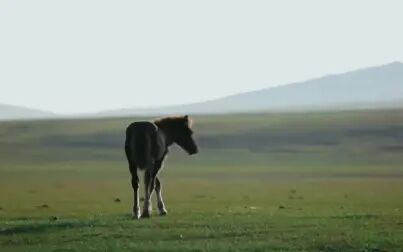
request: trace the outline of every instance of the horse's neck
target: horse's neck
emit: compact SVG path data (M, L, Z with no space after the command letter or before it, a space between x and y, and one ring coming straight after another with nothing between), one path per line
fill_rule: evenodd
M163 142L166 148L167 148L171 145L173 144L173 140L165 130L161 128L158 128L158 134L161 139Z

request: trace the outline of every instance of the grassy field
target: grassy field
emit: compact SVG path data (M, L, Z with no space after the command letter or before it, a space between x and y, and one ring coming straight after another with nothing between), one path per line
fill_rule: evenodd
M311 251L403 251L403 110L381 111L209 116L196 116L195 130L201 150L199 155L190 157L173 147L161 175L165 199L169 213L166 217L155 216L145 220L132 220L130 214L132 193L129 181L129 174L123 151L124 130L127 124L140 118L14 122L0 122L0 251Z

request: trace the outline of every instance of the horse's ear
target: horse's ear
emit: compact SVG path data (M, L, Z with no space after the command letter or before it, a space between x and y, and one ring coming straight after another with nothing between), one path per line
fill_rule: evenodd
M185 114L184 119L188 127L192 127L193 121L188 117L190 116L186 115Z

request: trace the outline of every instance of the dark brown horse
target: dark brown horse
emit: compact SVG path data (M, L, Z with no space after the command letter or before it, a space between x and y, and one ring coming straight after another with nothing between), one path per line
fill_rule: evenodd
M157 120L153 122L142 121L133 123L129 125L126 131L125 151L129 166L132 178L131 182L134 193L133 218L140 218L139 197L139 180L137 172L138 169L145 171L144 181L145 187L145 197L143 210L141 217L150 217L152 209L151 201L151 197L155 188L157 198L159 215L166 215L167 211L164 204L161 192L162 187L157 175L162 166L170 145L176 143L190 155L198 153L198 148L193 137L193 132L191 128L191 121L187 115L181 117L168 117Z

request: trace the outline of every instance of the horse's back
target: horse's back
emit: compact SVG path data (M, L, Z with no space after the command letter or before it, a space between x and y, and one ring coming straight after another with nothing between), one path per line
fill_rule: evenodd
M148 134L154 134L157 130L157 129L156 125L150 122L146 121L139 121L137 122L132 123L127 127L126 132L126 136L134 136Z
M127 157L130 163L135 165L141 169L145 169L151 166L153 162L153 151L157 135L157 127L151 122L142 121L140 122L135 122L131 124L127 127L126 133L126 137L125 148Z

